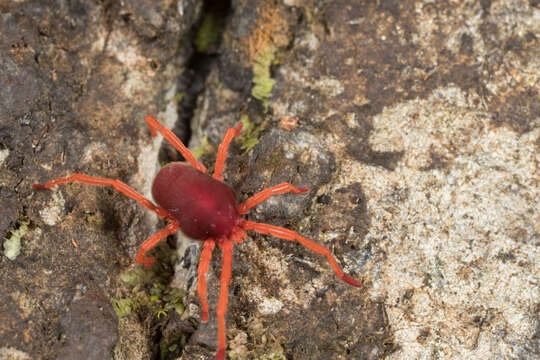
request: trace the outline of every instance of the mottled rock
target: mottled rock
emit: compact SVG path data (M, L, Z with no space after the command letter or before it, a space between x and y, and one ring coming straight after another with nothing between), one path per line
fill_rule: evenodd
M121 179L143 193L149 192L149 183L158 166L157 156L160 140L151 141L143 116L151 113L170 126L178 118L174 98L177 80L185 60L178 49L191 47L189 42L182 41L200 13L202 2L184 1L181 15L176 2L167 0L153 1L134 0L111 2L17 0L0 2L0 83L0 239L4 239L23 223L28 223L28 231L21 239L21 253L12 261L0 255L0 343L3 349L19 349L33 359L80 358L110 359L117 336L117 318L109 302L118 289L116 279L122 269L130 264L139 244L154 231L155 221L136 203L111 190L84 185L66 185L50 191L33 191L30 185L77 172L98 176Z
M246 353L259 358L278 346L287 358L304 359L424 358L455 359L514 358L533 359L538 357L538 291L539 195L540 111L538 97L540 11L535 1L502 1L440 2L286 1L286 7L244 1L235 1L232 13L246 16L232 18L225 33L220 67L210 72L207 84L221 84L207 88L195 117L194 134L217 145L226 128L239 120L238 110L263 129L254 148L245 154L233 143L225 179L237 189L242 200L265 187L284 181L311 187L308 195L279 196L253 210L250 218L292 228L331 248L347 272L365 277L365 289L352 289L335 278L326 261L297 245L255 234L235 250L228 320L229 354ZM279 48L271 73L275 81L266 105L250 98L248 72L253 64L253 46L269 42ZM298 117L295 128L290 133L278 128L282 117ZM267 14L271 11L287 21L286 31L280 33L267 24L281 23ZM213 270L218 275L220 264L216 259ZM245 332L247 340L234 340ZM274 40L283 34L289 41ZM233 64L229 73L223 64Z
M0 353L27 358L55 358L93 346L97 355L110 348L114 334L104 300L116 295L118 273L131 262L139 243L154 231L155 220L133 202L109 190L71 184L52 192L32 193L30 184L75 172L118 178L148 195L160 140L150 141L142 116L150 112L172 128L176 120L177 88L182 92L183 120L191 120L191 148L201 148L202 160L211 167L217 146L227 128L246 115L252 130L231 145L225 176L242 201L263 188L285 181L311 188L307 194L278 196L252 210L250 219L291 228L330 248L346 272L365 279L364 289L352 288L337 279L326 261L297 244L255 234L235 249L227 326L230 358L358 359L459 358L538 358L538 351L539 165L540 160L539 39L540 12L537 1L482 0L462 2L336 1L290 0L278 2L240 0L232 2L221 41L205 59L183 41L201 12L201 1L137 0L113 2L58 1L54 9L37 0L0 2L0 184L0 238L26 220L30 229L22 239L22 253L12 262L1 256ZM206 359L214 357L216 296L219 286L220 253L216 251L209 276L210 323L202 327L195 287L196 250L182 242L175 285L189 290L184 314L158 321L150 313L121 319L115 357L139 359L158 355L157 332L162 328L165 340L183 334L172 353L184 359ZM103 324L77 320L87 311L103 316ZM102 326L109 340L95 333L83 340L80 333ZM284 117L297 119L292 130L279 125ZM78 303L89 293L101 300ZM189 59L190 69L176 82Z
M59 352L57 359L67 360L70 359L85 359L92 360L105 359L109 357L118 338L117 333L117 320L109 300L98 295L88 292L80 298L77 298L69 305L66 313L61 315L60 321L63 345Z

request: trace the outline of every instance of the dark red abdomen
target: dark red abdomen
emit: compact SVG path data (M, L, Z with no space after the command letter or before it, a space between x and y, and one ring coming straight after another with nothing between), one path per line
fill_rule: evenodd
M167 165L160 170L153 182L152 193L155 200L159 205L169 211L172 216L178 220L182 231L188 236L194 239L203 240L209 238L218 238L224 236L229 236L240 218L236 208L236 196L233 190L227 185L197 170L188 164L180 162L175 162Z

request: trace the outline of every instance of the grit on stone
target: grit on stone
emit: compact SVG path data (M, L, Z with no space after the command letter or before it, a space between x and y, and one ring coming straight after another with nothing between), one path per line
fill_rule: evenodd
M363 289L353 288L337 278L325 259L295 243L253 234L235 249L227 317L228 357L233 360L254 359L539 359L540 277L540 4L537 0L397 1L333 0L234 1L170 0L80 1L0 0L0 237L2 241L0 263L0 358L44 358L135 359L160 358L189 360L215 358L216 336L215 312L222 256L216 250L208 276L210 320L200 324L200 304L196 293L199 244L179 235L175 244L181 259L176 260L171 239L152 253L162 256L150 273L131 265L140 243L162 225L150 212L113 190L76 184L35 192L30 185L77 172L120 179L148 196L154 173L166 162L182 159L173 148L150 136L143 115L152 115L181 136L211 170L222 135L242 118L245 132L231 144L224 177L242 201L266 187L284 182L311 188L308 193L279 195L251 210L248 219L290 228L329 248L347 273L364 280ZM152 281L129 288L124 282L129 268ZM119 299L132 304L136 300L146 304L121 315L111 311ZM156 269L169 270L159 283Z
M237 120L231 115L242 108L252 122L267 125L245 163L244 156L230 156L226 179L243 194L250 194L283 181L311 188L308 196L278 196L251 211L256 220L290 227L331 248L349 273L364 275L366 283L364 291L352 291L340 285L324 260L312 255L300 247L257 235L237 249L233 269L236 297L231 297L228 324L233 356L259 350L248 339L258 339L262 334L275 337L284 353L296 359L325 358L455 359L517 358L532 359L538 358L540 233L540 103L539 99L540 67L540 12L537 1L490 1L442 2L423 1L395 2L332 1L323 4L312 1L286 1L271 12L285 21L273 19L262 4L238 0L232 14L243 14L242 21L233 16L222 45L220 66L211 70L207 84L221 83L221 87L208 86L195 117L195 139L206 134L212 143L218 143L220 134ZM241 83L252 53L242 46L252 38L264 43L260 30L270 35L272 45L282 47L271 73L275 82L267 102L272 115L259 118L254 104L245 105ZM291 128L280 127L281 119L297 118ZM276 31L270 24L287 23ZM332 325L321 319L330 317L336 322Z
M382 151L404 151L404 155L393 172L352 162L344 166L353 176L342 177L344 183L358 181L362 183L373 219L367 238L378 239L379 254L375 255L369 273L373 282L370 297L384 298L395 339L403 348L390 358L413 358L425 356L426 351L435 351L445 358L481 359L490 354L505 354L509 356L527 356L534 347L534 337L539 324L535 309L540 298L538 282L540 215L540 190L538 173L540 128L522 135L510 129L491 126L487 114L470 106L459 89L449 88L436 91L428 99L405 102L388 109L374 119L374 129L369 140L374 149ZM445 167L429 166L434 158L444 159Z

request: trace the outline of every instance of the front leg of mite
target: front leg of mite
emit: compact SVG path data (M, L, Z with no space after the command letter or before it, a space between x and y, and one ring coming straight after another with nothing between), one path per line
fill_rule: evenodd
M146 240L142 243L138 252L135 259L136 263L142 264L147 270L155 262L155 258L146 256L146 253L155 246L163 239L172 234L176 233L180 228L179 224L177 220L173 218L168 218L169 224L163 229L159 231Z

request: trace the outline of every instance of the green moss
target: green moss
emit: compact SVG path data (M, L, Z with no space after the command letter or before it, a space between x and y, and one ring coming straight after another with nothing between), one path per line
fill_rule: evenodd
M210 12L205 14L202 22L196 33L194 44L197 51L203 53L208 53L212 48L217 46L219 42L221 36L223 25L222 17L215 13Z
M175 310L180 316L184 311L183 299L185 295L184 291L179 289L170 287L167 285L160 283L155 283L150 291L151 294L150 299L154 312L158 318L162 316L167 314L170 310Z
M112 302L113 308L119 318L129 315L134 308L135 306L134 301L131 299L112 299Z
M18 229L11 231L11 236L5 240L3 245L4 249L4 255L10 260L15 260L20 253L21 249L21 240L24 235L28 232L28 228L29 222L27 221L23 221Z
M208 138L205 134L202 139L202 141L201 145L194 150L192 152L194 156L198 159L199 159L206 154L209 153L213 151L213 146L208 142Z
M183 299L185 295L185 291L171 287L169 285L173 275L173 270L170 264L174 264L176 260L176 252L168 247L166 244L161 244L158 248L152 255L157 257L155 264L149 269L145 269L141 266L136 266L126 271L120 275L121 282L125 285L127 296L121 299L112 299L112 304L119 318L127 315L133 311L142 311L149 312L158 318L167 315L170 310L176 311L179 315L184 312Z
M186 295L184 291L180 289L176 288L168 288L166 292L163 295L163 299L165 303L165 310L172 310L176 311L180 315L182 315L184 311L183 299Z
M261 133L267 125L267 120L263 121L259 126L250 121L248 115L243 115L240 120L243 124L241 133L239 137L239 140L241 144L241 149L245 152L249 151L259 142L259 138Z
M251 92L253 97L262 101L265 108L266 109L268 105L268 99L271 95L272 89L275 83L275 80L271 78L271 68L276 56L277 48L271 44L264 51L260 51L254 60L252 69L254 74L252 91Z
M125 272L120 275L120 280L125 284L133 287L139 284L143 284L149 282L151 279L151 272L144 270L142 266L136 266L135 268Z

